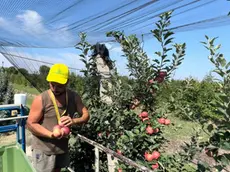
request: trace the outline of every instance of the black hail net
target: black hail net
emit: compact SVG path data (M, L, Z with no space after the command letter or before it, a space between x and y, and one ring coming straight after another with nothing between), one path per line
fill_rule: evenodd
M65 59L58 58L51 60L49 54L58 50L64 50L69 49L73 52L74 46L80 41L79 33L84 31L87 35L87 40L92 44L99 42L107 42L112 44L115 41L111 38L106 37L106 32L113 30L123 31L127 34L136 34L140 39L143 35L147 40L151 35L150 30L154 29L154 23L159 19L159 15L173 9L171 29L175 32L182 32L200 29L222 26L230 24L230 18L226 9L226 15L223 10L217 6L215 6L218 0L172 0L168 1L160 0L118 0L114 1L102 0L93 1L87 0L74 0L70 1L56 0L9 0L1 2L0 11L0 49L1 55L5 58L17 69L24 69L31 74L38 75L41 66L46 66L50 67L53 63L69 61L67 56ZM22 72L28 81L40 91L43 91L36 84L37 80ZM78 65L73 63L70 67L72 73L79 74L80 69ZM219 15L211 14L214 6ZM204 8L207 13L197 13ZM48 54L46 59L44 53L45 52Z

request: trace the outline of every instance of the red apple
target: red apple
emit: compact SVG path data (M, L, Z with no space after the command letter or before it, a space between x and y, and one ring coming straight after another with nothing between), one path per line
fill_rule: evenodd
M153 129L153 133L158 133L159 131L159 129L157 128L155 129Z
M155 81L152 79L148 81L150 82L149 83L151 84Z
M67 127L65 126L60 129L63 131L64 135L69 135L70 131L69 127Z
M122 172L122 169L120 168L119 167L118 172Z
M149 120L149 118L147 117L142 119L143 122L147 120Z
M61 126L59 125L55 125L53 128L53 130L56 129L61 129Z
M137 107L133 104L131 104L130 107L131 109L135 109Z
M61 136L62 135L61 130L56 129L56 130L53 131L54 138L55 136L56 138Z
M153 128L150 126L149 125L146 129L146 132L149 134L153 134L154 132Z
M144 118L148 117L148 112L144 111L141 113L141 117Z
M62 133L61 132L61 127L59 125L55 125L53 128L53 133L54 137L60 137Z
M164 78L160 77L156 77L155 79L158 83L162 83L164 80Z
M117 150L117 153L121 155L122 155L122 154L121 150Z
M170 123L170 120L169 119L165 119L165 120L164 124L167 125L171 124Z
M140 118L142 118L141 113L137 116Z
M167 72L163 71L161 71L158 73L158 77L159 76L163 78L166 76L167 76Z
M157 163L152 165L152 169L158 169L159 168L159 164Z
M160 157L160 153L158 151L154 151L152 154L153 159L156 160Z
M160 124L164 124L165 122L165 118L159 118L158 121Z
M149 153L145 152L144 156L147 161L152 161L153 159L153 155Z
M64 124L62 123L59 124L60 127L64 127Z

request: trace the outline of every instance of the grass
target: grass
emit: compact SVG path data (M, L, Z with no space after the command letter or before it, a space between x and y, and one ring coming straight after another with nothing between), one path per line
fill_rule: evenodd
M33 95L37 95L40 94L38 90L36 88L27 86L20 85L16 84L12 84L13 88L18 92L22 93L26 93L28 94L27 99L27 103L25 104L29 107L30 107L34 98Z
M173 116L169 116L170 122L171 120L171 125L165 127L164 132L165 137L169 139L170 140L188 140L192 137L191 136L195 135L196 131L199 132L200 132L199 140L202 141L204 141L208 139L208 135L201 129L201 125L198 123L192 121L188 121L182 120L179 118Z
M31 97L27 97L27 101L26 106L28 106L30 109L31 103L32 105L33 98Z
M19 91L23 93L27 93L35 95L39 94L39 91L33 87L25 86L16 84L12 84L12 85L14 89Z

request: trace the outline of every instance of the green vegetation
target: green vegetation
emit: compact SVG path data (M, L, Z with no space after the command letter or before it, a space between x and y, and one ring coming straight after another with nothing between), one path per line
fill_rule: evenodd
M16 84L18 83L13 83L12 85L15 90L16 91L17 91L21 93L27 93L31 95L38 95L39 93L39 91L35 88L31 86L27 86Z
M103 145L147 167L161 171L212 171L214 168L220 171L229 165L230 157L230 146L229 142L230 138L230 91L230 62L227 62L223 54L219 53L220 45L214 45L215 38L210 38L206 36L206 42L202 42L210 53L209 59L214 66L220 80L216 80L212 76L208 76L201 81L190 78L182 80L172 80L171 77L172 72L182 65L186 50L186 43L174 43L174 34L169 28L170 25L171 11L161 15L159 20L156 24L156 29L151 31L154 37L159 43L161 47L160 50L155 52L156 58L150 59L144 51L138 38L134 35L125 36L124 33L117 31L109 32L106 36L113 37L120 45L128 62L127 66L132 77L119 76L115 67L110 80L102 83L106 91L103 93L112 99L111 103L105 102L100 99L99 89L100 75L97 70L95 63L95 57L89 55L89 51L94 47L87 42L87 35L83 33L80 34L81 41L75 47L81 51L80 57L85 66L85 70L82 71L83 77L74 75L72 72L69 84L70 88L80 93L84 102L90 111L91 119L86 125L73 127L72 131L70 147L71 160L71 167L79 171L84 171L86 166L93 171L94 156L93 147L86 143L80 142L76 136L78 133ZM14 67L4 69L15 89L33 95L39 93L30 86L32 85L43 90L47 88L45 77L48 71L48 66L41 66L39 73L34 74L30 74L24 69L20 69L20 75ZM2 98L2 103L6 100L10 100L8 91L11 90L5 76L1 81L5 87L1 93L8 96ZM126 164L119 162L116 169L133 172L137 170ZM203 160L196 157L197 154L203 153L218 164L208 164ZM100 171L107 171L106 165L107 159L104 153L100 158ZM34 77L34 83L31 84L26 81L17 79L22 75L30 79ZM191 163L195 158L197 161L197 166ZM27 104L31 103L31 95Z

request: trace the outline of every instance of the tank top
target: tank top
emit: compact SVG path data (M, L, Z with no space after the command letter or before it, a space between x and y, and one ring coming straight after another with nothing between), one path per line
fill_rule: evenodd
M60 154L68 152L68 142L69 138L68 137L64 137L60 139L45 138L43 137L33 135L32 143L31 147L33 148L31 149L37 149L42 150L45 154L49 155L54 154ZM47 90L42 93L41 92L43 111L43 116L39 122L39 124L46 128L47 129L52 132L54 126L58 124L58 123L54 106L52 101ZM77 111L76 106L76 94L75 92L71 90L67 90L68 96L68 106L66 107L58 107L60 115L64 112L65 108L67 112L63 115L68 115L72 118Z

